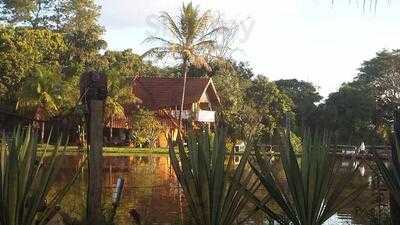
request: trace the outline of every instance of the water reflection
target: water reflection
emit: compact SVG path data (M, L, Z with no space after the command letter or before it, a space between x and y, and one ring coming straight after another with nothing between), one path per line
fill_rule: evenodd
M358 168L361 176L365 176L366 170L365 166L363 166L365 165L361 166Z
M105 156L104 161L104 175L103 179L105 196L103 202L109 202L119 176L125 177L125 186L122 198L121 206L118 210L116 218L116 224L131 224L129 213L130 209L135 209L140 215L145 224L188 224L189 220L187 215L188 213L183 194L179 186L167 155L132 155L128 156ZM327 222L326 225L355 224L363 224L363 219L356 215L352 209L359 207L364 207L374 201L377 185L377 181L369 167L358 162L354 164L347 161L340 163L340 167L344 168L356 166L359 174L354 181L355 185L366 183L368 184L368 189L359 200L354 202L348 209L336 215ZM83 175L79 181L75 184L63 203L63 208L71 213L75 216L83 215L85 202L86 180L86 171L83 171ZM57 179L60 184L64 183L72 177L82 159L82 156L66 156L60 173ZM278 175L278 179L284 179L285 175L278 159L274 157L270 159L274 166ZM247 224L265 224L265 218L261 213L255 217ZM237 162L240 161L240 156L236 156L233 161ZM382 201L385 201L385 196L383 195Z

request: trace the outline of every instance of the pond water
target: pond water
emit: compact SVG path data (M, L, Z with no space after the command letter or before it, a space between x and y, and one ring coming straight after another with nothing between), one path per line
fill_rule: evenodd
M135 209L139 214L144 224L188 224L189 219L188 213L183 194L177 181L170 163L168 155L106 155L104 158L104 190L105 194L103 202L110 202L111 196L116 184L118 177L122 176L125 180L125 184L121 206L117 211L116 220L117 225L133 224L129 215L130 209ZM368 184L368 188L361 197L345 210L339 213L326 222L326 225L347 225L366 224L363 212L367 212L372 206L386 202L385 197L385 192L379 193L376 188L375 178L369 166L364 164L359 168L354 184L357 185ZM74 185L64 200L62 204L64 210L77 217L82 216L85 203L86 182L86 176L87 173L86 168L79 179ZM62 167L57 178L57 187L62 187L73 175L77 169L81 157L69 155L63 159ZM263 224L264 216L260 213L249 220L248 224ZM342 167L353 166L348 162L343 162ZM277 166L278 173L283 171Z

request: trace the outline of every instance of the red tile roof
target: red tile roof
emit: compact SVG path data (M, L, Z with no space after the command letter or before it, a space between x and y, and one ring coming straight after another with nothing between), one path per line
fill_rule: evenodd
M143 105L150 109L160 109L180 107L183 83L183 78L139 78L134 81L133 90L136 97L138 97ZM202 95L206 90L210 98L210 102L213 104L220 104L219 98L216 92L213 84L211 78L187 78L187 83L185 97L185 103L184 101L185 108L191 107L191 104L199 101Z

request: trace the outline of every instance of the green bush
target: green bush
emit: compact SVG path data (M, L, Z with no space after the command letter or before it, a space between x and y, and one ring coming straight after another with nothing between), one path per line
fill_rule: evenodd
M60 152L60 145L63 138L58 138L58 143L54 146L53 150L48 152L46 147L44 153L38 155L37 141L37 137L30 127L26 129L17 128L13 136L11 141L7 142L4 137L1 142L0 153L0 225L44 225L57 213L59 204L77 178L78 172L70 182L56 192L51 198L48 196L49 192L55 184L55 176L59 168L65 147Z
M228 156L225 144L225 130L219 128L213 136L204 131L194 134L189 134L186 150L180 137L178 137L177 144L179 152L176 152L174 144L170 141L170 145L169 152L172 166L179 181L183 189L191 214L196 225L230 225L236 223L241 212L250 200L247 196L254 194L259 185L259 181L254 179L251 170L246 169L246 165L250 152L247 148L236 168L233 165L233 152ZM251 216L258 208L248 212Z
M281 158L286 178L287 190L283 189L281 182L275 173L269 160L265 158L257 148L253 159L250 163L253 170L260 180L262 184L279 207L280 211L273 210L268 208L264 209L265 213L280 224L285 225L291 224L298 225L321 225L337 212L345 207L359 196L364 189L364 186L357 188L352 188L350 181L354 175L355 169L351 168L340 172L344 174L340 177L335 169L337 164L334 154L329 154L329 145L326 137L317 135L313 136L309 135L304 136L303 145L303 153L300 161L295 153L295 147L286 131L283 136L280 158Z
M133 114L132 119L132 128L130 138L134 145L138 147L142 147L147 146L152 148L156 146L156 142L160 133L162 129L162 125L156 117L154 113L148 110L141 109Z

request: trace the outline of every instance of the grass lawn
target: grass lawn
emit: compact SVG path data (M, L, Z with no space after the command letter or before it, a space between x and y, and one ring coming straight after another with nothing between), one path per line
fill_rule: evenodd
M168 148L144 148L124 147L103 147L103 152L105 156L110 155L108 156L116 155L121 156L126 155L137 154L141 155L150 154L168 154ZM78 149L77 146L67 146L66 153L68 154L77 153ZM280 156L279 152L275 152L273 153L269 153L269 155L276 156ZM39 145L39 151L43 151L44 149L44 145ZM243 154L243 152L237 152L234 154L239 155ZM52 148L52 146L49 146L50 151ZM299 156L302 154L298 154Z
M168 148L143 148L123 147L104 147L102 151L106 154L168 154ZM67 146L66 152L69 153L76 153L78 150L77 146ZM44 145L39 145L39 151L44 150ZM52 146L49 146L49 149L52 149Z

